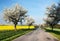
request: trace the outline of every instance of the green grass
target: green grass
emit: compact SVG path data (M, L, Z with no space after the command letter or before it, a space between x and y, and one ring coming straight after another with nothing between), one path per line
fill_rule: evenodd
M16 38L29 32L33 30L24 29L22 30L16 30L18 31L10 30L4 31L0 31L0 41L10 41Z
M50 33L54 36L60 40L60 29L56 28L53 29L53 32L51 28L47 27L45 30Z

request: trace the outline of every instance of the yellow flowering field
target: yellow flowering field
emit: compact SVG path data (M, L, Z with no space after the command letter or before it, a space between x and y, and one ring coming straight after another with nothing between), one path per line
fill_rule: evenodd
M5 30L14 30L14 26L8 25L6 26L0 26L0 31ZM33 29L35 27L33 26L16 26L17 29L29 29L27 28Z

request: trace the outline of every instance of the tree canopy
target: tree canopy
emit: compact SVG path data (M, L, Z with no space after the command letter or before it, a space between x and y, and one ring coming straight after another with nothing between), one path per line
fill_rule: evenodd
M49 8L48 6L46 11L48 12L46 12L47 16L46 20L45 20L47 24L49 24L52 28L53 31L53 26L55 26L60 20L60 3L57 4L59 5L52 4Z
M26 20L26 24L29 25L33 25L34 21L35 22L33 18L31 17L26 17L25 20Z

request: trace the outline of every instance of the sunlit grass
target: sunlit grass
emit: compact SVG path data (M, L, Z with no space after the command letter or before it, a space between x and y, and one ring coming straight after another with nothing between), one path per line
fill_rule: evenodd
M6 26L0 26L0 31L5 30L14 30L14 26L8 25ZM29 29L27 28L33 29L35 27L33 26L16 26L17 29Z
M47 29L46 27L46 31L50 33L54 36L58 38L60 41L60 29L56 28L54 28L53 32L52 29L48 27Z

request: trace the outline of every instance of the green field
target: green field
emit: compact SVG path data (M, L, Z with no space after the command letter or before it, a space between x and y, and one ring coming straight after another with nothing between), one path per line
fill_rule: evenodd
M54 28L53 32L52 29L48 27L45 29L45 30L50 33L54 36L60 40L60 29L56 28Z
M13 31L15 30L4 31L0 31L0 41L9 41L13 40L13 39L25 34L33 30L30 30L26 29L28 30L24 29L26 30L21 30Z

